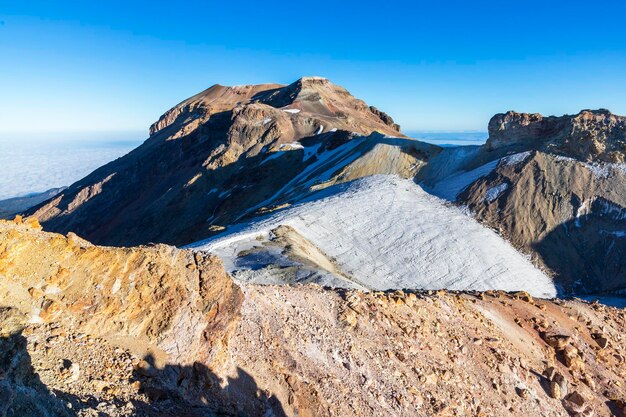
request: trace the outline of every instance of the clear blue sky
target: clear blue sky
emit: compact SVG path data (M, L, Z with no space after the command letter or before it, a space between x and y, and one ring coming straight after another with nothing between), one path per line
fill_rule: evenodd
M407 130L484 130L492 114L510 109L547 114L573 113L583 108L606 107L616 113L626 114L626 6L623 1L586 2L568 1L425 1L285 1L149 1L62 1L0 0L0 131L108 131L139 130L143 131L169 107L215 83L226 85L271 82L289 83L303 75L322 75L349 89L353 94L388 112Z

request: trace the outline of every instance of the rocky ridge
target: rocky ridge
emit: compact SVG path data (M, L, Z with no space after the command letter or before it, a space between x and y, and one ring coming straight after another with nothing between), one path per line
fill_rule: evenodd
M199 359L206 360L213 344L217 346L236 316L241 300L241 292L224 271L220 260L210 255L179 250L166 245L132 248L112 248L95 246L71 233L66 236L43 232L34 218L23 221L18 217L15 222L0 221L0 299L10 307L18 310L26 322L37 323L61 322L87 333L110 340L141 355L150 354L158 360L169 357L185 365ZM211 327L206 327L210 317Z
M472 184L460 194L459 200L468 206L478 220L496 230L522 252L532 254L536 263L552 273L564 293L618 293L626 289L626 274L623 261L626 250L624 235L626 228L626 168L609 165L590 165L574 159L537 151L522 153L514 160L500 162L494 170Z
M489 149L495 149L507 146L522 146L526 149L539 149L543 151L573 157L584 162L600 162L621 163L625 162L626 147L626 117L615 115L604 109L598 110L584 110L575 115L545 117L540 114L517 113L512 111L502 114L495 115L488 124L489 138L485 146Z

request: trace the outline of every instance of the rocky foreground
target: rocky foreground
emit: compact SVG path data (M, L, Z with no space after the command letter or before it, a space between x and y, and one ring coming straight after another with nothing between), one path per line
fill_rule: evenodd
M224 272L217 258L161 245L126 249L93 246L77 237L42 232L35 221L0 222L0 415L161 416L249 415L254 416L434 415L499 416L505 415L580 416L623 415L626 396L626 311L578 300L535 300L526 293L415 291L372 292L328 290L317 286L236 286Z

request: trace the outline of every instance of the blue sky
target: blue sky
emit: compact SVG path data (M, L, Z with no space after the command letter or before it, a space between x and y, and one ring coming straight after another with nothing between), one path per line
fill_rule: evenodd
M626 114L626 6L623 2L529 1L419 2L308 1L154 2L113 1L108 2L0 0L0 132L137 131L145 135L149 125L174 104L216 83L227 85L272 82L289 83L303 75L323 75L392 115L406 130L484 130L491 115L510 109L547 114L576 113L579 109L605 107L619 114Z

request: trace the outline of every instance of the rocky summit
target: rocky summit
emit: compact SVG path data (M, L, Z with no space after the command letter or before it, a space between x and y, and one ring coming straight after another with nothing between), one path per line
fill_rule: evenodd
M609 110L584 110L576 115L559 117L545 117L539 114L518 113L511 111L504 114L497 114L489 122L489 138L486 145L489 149L494 149L507 146L517 146L525 148L535 148L572 157L586 162L599 161L618 163L625 163L626 143L626 117L614 115Z

